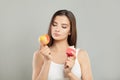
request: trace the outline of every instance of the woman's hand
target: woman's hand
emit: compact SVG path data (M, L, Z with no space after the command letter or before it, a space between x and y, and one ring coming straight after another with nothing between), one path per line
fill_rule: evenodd
M44 60L48 60L46 61L51 60L51 53L50 48L46 45L42 45L41 43L39 53L44 56Z
M72 56L67 58L66 63L65 61L64 72L67 77L70 72L71 74L71 69L72 69L75 63L75 57L76 59L75 55L75 54Z

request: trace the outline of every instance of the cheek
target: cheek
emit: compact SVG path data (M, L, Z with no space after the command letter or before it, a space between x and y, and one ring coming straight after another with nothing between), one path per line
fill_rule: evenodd
M62 34L67 35L69 34L69 30L62 30Z
M53 28L51 26L51 33L53 33Z
M52 37L54 34L53 34L55 31L55 29L51 27L51 33Z

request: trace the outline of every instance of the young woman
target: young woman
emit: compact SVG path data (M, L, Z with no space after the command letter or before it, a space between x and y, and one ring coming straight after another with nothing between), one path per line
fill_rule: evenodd
M58 10L53 16L51 20L48 32L49 37L50 35L50 40L49 44L45 46L45 45L40 44L40 49L35 52L33 58L33 69L32 80L92 80L92 74L89 57L87 52L85 50L81 49L76 49L76 53L71 57L67 57L66 53L66 49L71 46L73 46L76 48L77 31L76 30L76 21L74 16L72 12L67 10Z

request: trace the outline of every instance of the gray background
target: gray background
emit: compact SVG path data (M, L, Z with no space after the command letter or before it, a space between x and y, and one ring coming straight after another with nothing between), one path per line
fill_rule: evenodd
M88 51L90 57L92 69L94 80L120 80L120 69L119 71L120 65L120 33L120 0L42 0L0 0L0 80L31 80L32 70L32 59L34 51L36 51L39 47L38 39L39 35L46 33L47 31L50 20L54 12L60 9L66 9L70 10L75 14L77 21L78 38L77 47L85 49Z

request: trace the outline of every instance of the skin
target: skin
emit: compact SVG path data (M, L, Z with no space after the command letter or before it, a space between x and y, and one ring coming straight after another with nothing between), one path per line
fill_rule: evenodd
M51 61L52 61L58 64L64 64L65 68L64 66L64 72L66 76L67 77L71 80L79 80L71 71L72 68L75 62L75 55L72 57L67 58L66 51L66 50L69 46L67 41L68 35L72 34L70 32L70 23L67 17L65 16L56 16L53 23L51 27L51 33L54 40L54 42L52 46L50 47L46 46L42 44L40 44L40 49L35 52L33 58L33 64L32 62L33 69L32 80L47 80L48 76L49 68ZM85 50L79 50L78 56L77 56L79 63L81 67L82 76L82 80L92 80L92 74L91 69L90 62L88 54Z

